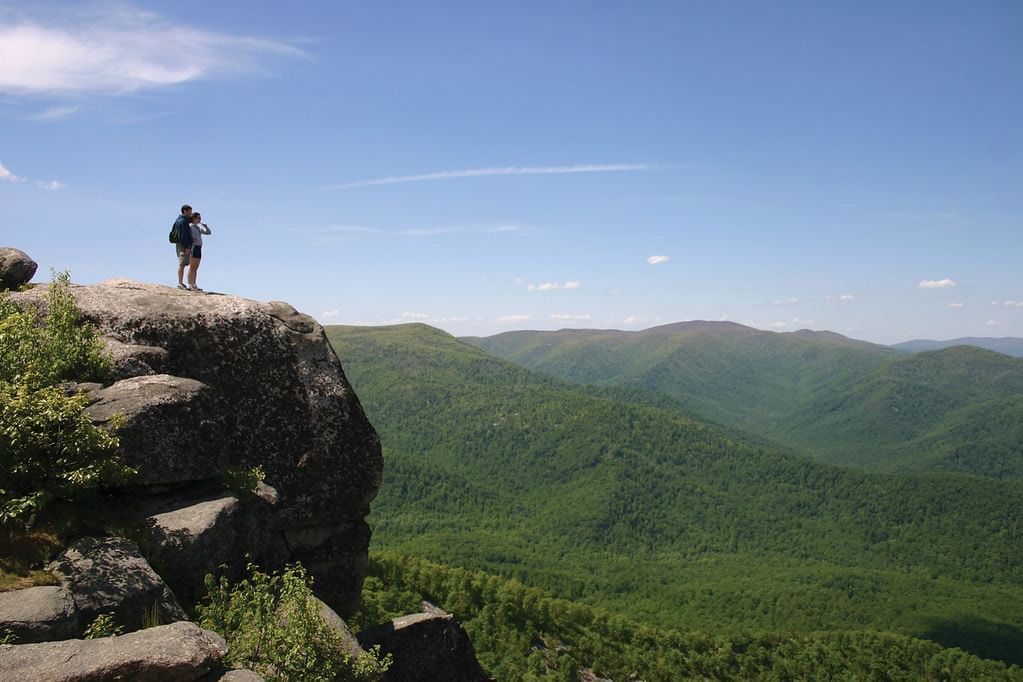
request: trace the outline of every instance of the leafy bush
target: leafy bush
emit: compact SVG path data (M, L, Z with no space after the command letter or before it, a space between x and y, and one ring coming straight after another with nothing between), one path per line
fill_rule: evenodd
M55 499L73 499L85 490L122 483L134 471L119 461L116 436L94 426L82 411L89 401L86 395L71 395L56 384L63 381L100 379L108 372L109 364L102 352L102 344L92 327L78 322L78 311L69 292L66 273L55 277L48 294L48 315L42 322L34 308L21 309L6 295L0 295L0 526L17 522L32 527L46 504Z
M84 635L84 639L96 639L121 635L123 632L123 626L116 624L113 613L99 614L86 628Z
M287 567L282 573L266 574L249 565L251 577L233 586L223 577L207 576L208 603L199 607L200 625L223 635L229 644L228 662L232 665L252 669L271 681L292 682L364 681L377 680L389 664L389 657L381 661L373 652L354 657L345 652L342 635L328 626L320 615L320 603L313 596L311 579L300 564Z

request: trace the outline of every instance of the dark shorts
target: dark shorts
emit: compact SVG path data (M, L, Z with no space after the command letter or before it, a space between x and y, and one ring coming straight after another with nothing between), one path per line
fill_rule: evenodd
M191 253L191 257L195 259L201 259L202 255L201 250L201 245L193 245Z

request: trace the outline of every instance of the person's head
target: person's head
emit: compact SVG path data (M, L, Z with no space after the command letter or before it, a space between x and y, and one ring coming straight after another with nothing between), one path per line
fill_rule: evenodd
M191 206L186 204L187 205L182 205L181 210L181 214L187 217L191 215L192 213L192 208Z
M193 223L199 223L201 219L201 213L199 212L195 212L191 213L190 221Z

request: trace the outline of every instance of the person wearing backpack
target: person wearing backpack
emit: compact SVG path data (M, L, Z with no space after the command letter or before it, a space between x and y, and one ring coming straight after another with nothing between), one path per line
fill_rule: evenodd
M178 262L177 277L179 289L188 290L184 278L185 267L189 265L192 248L191 218L192 212L192 207L186 204L181 207L181 213L172 226L170 237L175 246Z

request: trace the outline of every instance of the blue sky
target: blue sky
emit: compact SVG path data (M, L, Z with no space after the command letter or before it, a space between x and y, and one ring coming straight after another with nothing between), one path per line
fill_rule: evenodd
M910 2L307 2L0 2L0 244L19 247L39 261L42 280L50 268L67 269L83 284L117 276L174 285L175 259L165 236L182 202L201 210L211 227L199 280L206 289L262 300L285 300L325 323L374 324L421 321L460 335L486 335L510 329L580 327L636 329L687 319L726 319L770 330L825 329L885 344L921 337L1023 336L1023 4L1018 1Z

